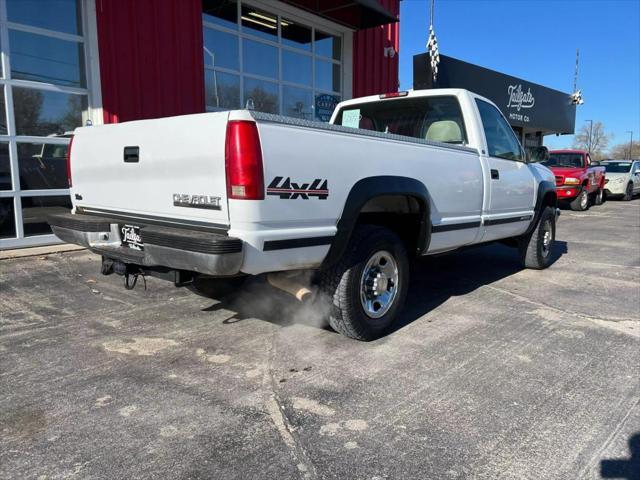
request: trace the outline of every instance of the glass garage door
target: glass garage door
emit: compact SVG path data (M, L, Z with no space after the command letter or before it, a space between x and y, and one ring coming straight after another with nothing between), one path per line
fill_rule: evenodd
M311 120L328 121L335 106L343 96L344 43L341 34L314 27L311 23L291 18L272 9L256 7L250 2L231 0L203 0L203 26L206 102L207 110L234 109L243 108L250 102L255 110Z
M1 50L0 85L0 249L56 242L45 220L47 213L70 210L65 156L70 135L74 128L87 123L89 111L85 17L82 0L0 0L0 46Z

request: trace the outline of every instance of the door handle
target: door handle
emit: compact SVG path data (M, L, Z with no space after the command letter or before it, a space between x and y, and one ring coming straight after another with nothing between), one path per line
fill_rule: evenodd
M499 171L496 169L491 169L491 179L499 179Z

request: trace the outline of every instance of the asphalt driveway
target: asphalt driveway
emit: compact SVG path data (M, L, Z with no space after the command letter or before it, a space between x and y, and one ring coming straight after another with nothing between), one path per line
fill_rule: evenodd
M303 307L258 279L226 302L212 301L153 278L127 292L120 277L99 275L99 258L84 251L0 261L0 478L179 478L254 479L324 478L357 479L546 479L599 478L640 472L640 445L630 456L629 441L640 432L640 199L629 203L612 201L583 213L564 211L558 225L559 259L544 272L520 270L514 250L496 244L416 263L408 304L398 330L373 343L357 343L323 328L321 312Z

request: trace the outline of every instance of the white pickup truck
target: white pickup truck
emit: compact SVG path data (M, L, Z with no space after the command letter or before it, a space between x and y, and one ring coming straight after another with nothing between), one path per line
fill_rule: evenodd
M463 89L445 89L394 93L340 102L329 124L284 117L247 110L237 110L78 128L69 151L69 177L74 208L71 213L50 216L49 223L59 239L86 247L103 257L103 273L115 272L128 278L146 274L169 278L179 285L208 280L222 284L236 283L238 277L274 272L312 270L310 289L322 292L332 300L329 322L334 329L355 339L368 340L381 336L397 318L407 294L411 258L436 254L471 245L500 240L519 247L524 266L541 270L551 263L557 213L554 174L527 155L496 105ZM544 156L544 147L534 154Z

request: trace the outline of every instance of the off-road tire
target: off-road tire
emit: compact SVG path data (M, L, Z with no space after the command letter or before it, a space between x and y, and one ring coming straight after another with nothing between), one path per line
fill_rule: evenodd
M594 201L593 203L598 206L603 204L604 202L604 192L603 188L601 188L595 193L594 197Z
M350 338L363 341L371 341L383 335L395 322L403 306L407 293L409 278L409 263L406 249L400 238L390 230L383 227L368 225L362 225L356 227L344 254L338 263L329 268L320 270L317 279L321 293L327 296L330 303L329 324L336 331ZM398 270L398 290L388 311L379 318L372 318L366 314L360 299L361 278L367 262L378 251L387 251L394 257Z
M545 269L551 264L553 255L553 248L555 241L556 221L555 209L551 207L545 207L541 214L535 229L530 233L520 238L520 251L522 263L525 268L536 269ZM551 241L547 252L545 253L544 245L545 227L545 222L550 222L551 232Z
M590 204L588 192L586 188L583 186L580 192L577 197L570 202L570 206L571 210L576 211L585 211L589 209Z
M191 284L186 285L187 289L200 296L213 299L222 299L240 290L248 277L246 276L241 276L221 278L214 278L204 276L200 277L196 277Z
M633 184L629 182L626 188L624 196L622 198L623 201L631 201L633 197Z

